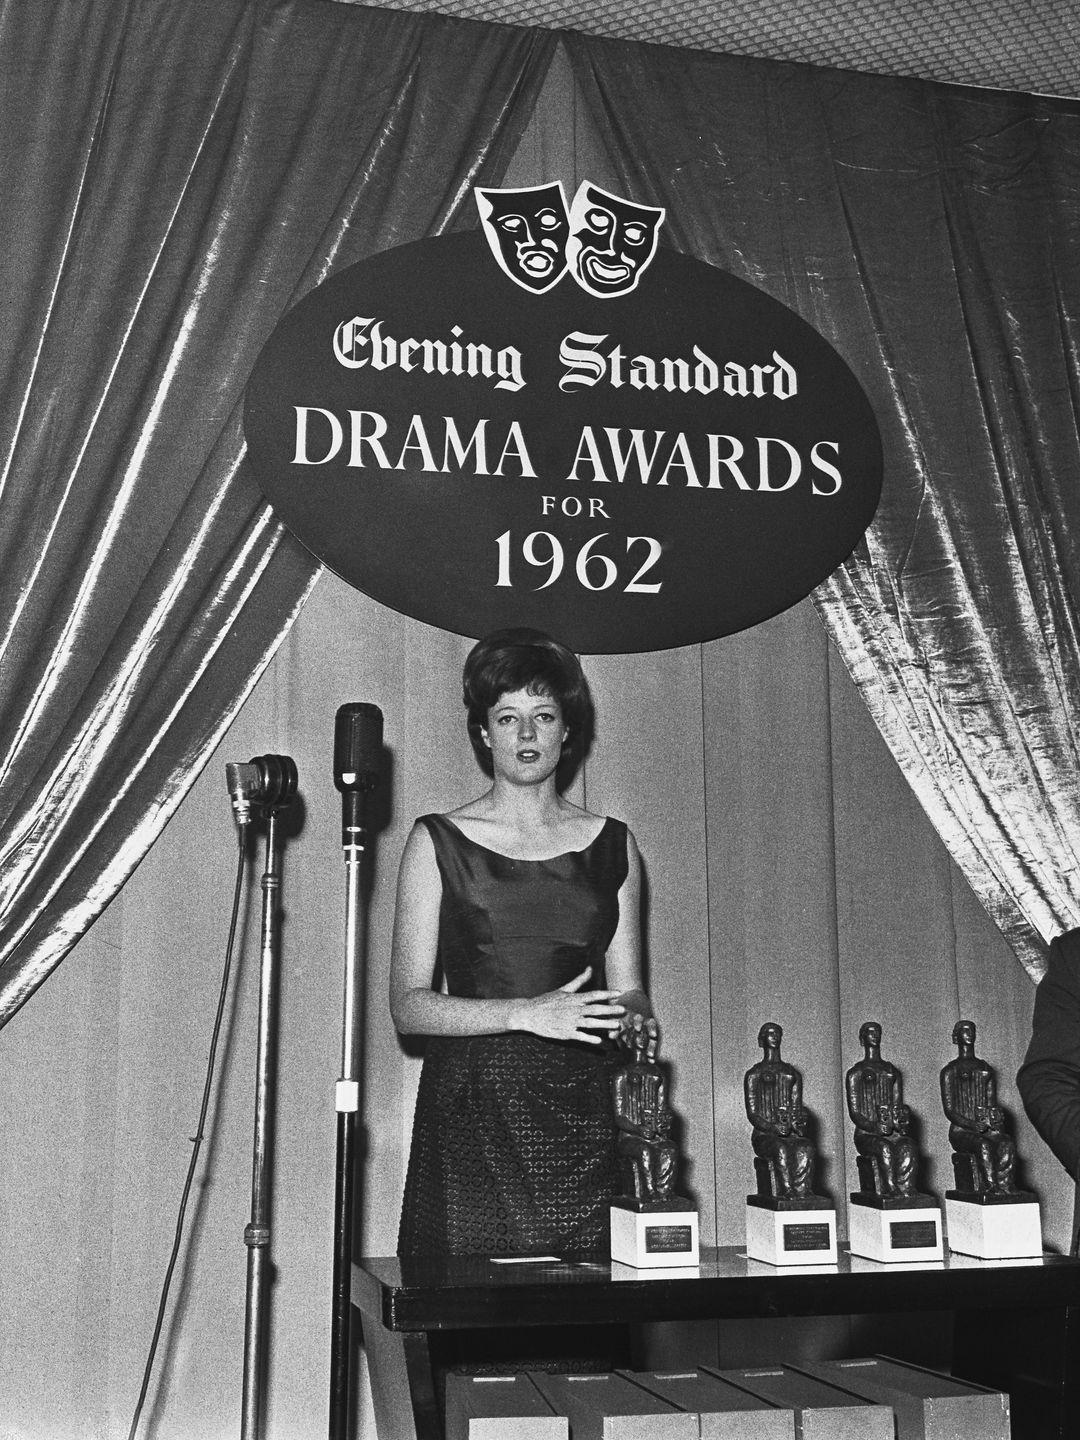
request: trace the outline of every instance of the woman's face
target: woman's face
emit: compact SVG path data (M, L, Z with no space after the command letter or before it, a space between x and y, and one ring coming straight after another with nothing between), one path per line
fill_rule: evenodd
M482 737L490 749L495 774L517 783L528 784L542 782L554 772L560 760L563 744L568 732L559 702L549 695L520 690L504 693L489 711Z

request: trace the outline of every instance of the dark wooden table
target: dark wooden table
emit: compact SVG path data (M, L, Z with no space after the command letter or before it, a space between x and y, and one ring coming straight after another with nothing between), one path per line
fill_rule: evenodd
M361 1313L380 1440L441 1440L442 1430L435 1399L429 1337L442 1331L511 1327L943 1311L954 1316L953 1374L1010 1393L1014 1440L1076 1440L1080 1435L1080 1261L1058 1256L1019 1261L980 1261L954 1255L942 1262L897 1266L863 1260L842 1251L837 1266L795 1272L748 1260L739 1247L702 1251L702 1264L693 1270L648 1273L609 1263L499 1264L481 1257L451 1257L436 1260L366 1259L353 1265L352 1300Z

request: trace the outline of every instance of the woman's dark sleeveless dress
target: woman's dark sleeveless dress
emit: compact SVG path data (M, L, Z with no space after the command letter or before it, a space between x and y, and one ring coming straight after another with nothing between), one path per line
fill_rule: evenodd
M429 1037L420 1081L398 1243L400 1255L532 1253L571 1256L608 1251L608 1203L619 1187L609 1084L611 1046L548 1040L525 1032L465 1037ZM510 859L471 840L445 816L421 816L433 842L443 887L437 957L451 995L475 998L531 996L558 988L592 965L589 987L604 988L604 957L619 920L618 892L627 874L626 825L609 817L588 848L540 861Z

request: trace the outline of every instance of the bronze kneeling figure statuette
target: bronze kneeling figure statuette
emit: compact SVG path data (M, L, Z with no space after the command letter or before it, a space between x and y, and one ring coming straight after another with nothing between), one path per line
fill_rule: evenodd
M848 1110L855 1127L854 1133L860 1188L852 1199L883 1208L910 1208L936 1205L935 1197L918 1191L916 1182L920 1156L910 1132L911 1112L904 1102L902 1076L896 1066L880 1057L882 1026L874 1020L862 1024L859 1035L865 1055L847 1072L845 1086Z
M992 1065L975 1055L976 1025L970 1020L959 1020L951 1033L959 1054L940 1071L942 1106L950 1124L949 1132L956 1189L947 1193L948 1198L991 1204L1030 1202L1036 1198L1031 1193L1015 1189L1016 1146L997 1101L996 1076Z
M803 1080L798 1069L781 1058L782 1027L775 1022L766 1022L759 1031L758 1042L763 1051L763 1059L751 1067L744 1076L744 1096L746 1115L751 1124L758 1194L747 1197L749 1203L773 1209L829 1208L831 1201L811 1190L817 1149L807 1134L807 1115L803 1105Z
M629 1032L623 1043L629 1043L630 1057L615 1069L611 1084L618 1153L624 1181L624 1192L615 1203L638 1211L688 1209L691 1202L674 1194L674 1184L678 1163L678 1148L670 1136L674 1117L668 1103L668 1080L665 1067L657 1058L658 1039L655 1032L642 1029Z

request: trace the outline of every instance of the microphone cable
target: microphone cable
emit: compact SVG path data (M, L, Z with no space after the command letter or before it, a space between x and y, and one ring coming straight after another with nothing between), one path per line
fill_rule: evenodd
M170 1286L180 1250L188 1201L197 1166L212 1089L217 1050L228 990L242 892L246 852L246 826L240 825L238 832L238 861L232 909L217 1011L213 1028L197 1132L191 1139L193 1147L179 1208L173 1245L165 1276L140 1392L128 1434L128 1440L135 1439L147 1393L165 1316Z

